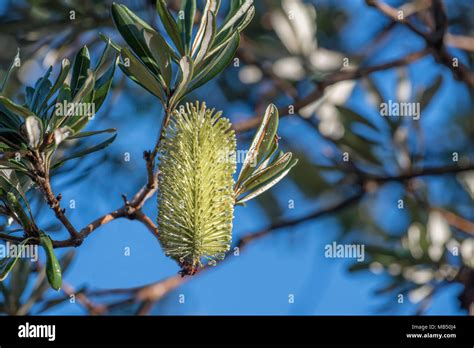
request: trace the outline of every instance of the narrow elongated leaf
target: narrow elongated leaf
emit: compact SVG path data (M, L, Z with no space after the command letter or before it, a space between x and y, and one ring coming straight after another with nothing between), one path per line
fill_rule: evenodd
M273 143L275 139L276 133L278 126L278 118L279 120L278 110L275 105L271 104L267 108L261 124L253 140L242 167L237 183L239 184L247 178L251 171L252 164L256 166L266 156L268 156L270 150L274 147Z
M243 193L252 189L270 180L286 169L292 158L292 153L283 154L276 159L276 161L267 167L254 173L241 184L239 190L238 194Z
M184 44L185 53L189 55L190 53L190 48L194 21L196 10L196 0L181 0L181 7L180 16L183 16L183 18L179 18L178 23L178 28L181 34L183 44Z
M121 53L120 52L122 48L122 47L112 41L111 40L108 36L102 33L99 33L99 38L103 40L104 42L108 44L110 43L110 47L114 49L117 53Z
M443 79L442 75L438 75L432 84L420 94L418 98L420 105L420 113L428 106L439 89L442 85Z
M255 8L252 6L247 12L241 23L238 24L237 28L233 30L229 29L225 32L221 32L214 41L214 46L209 50L209 55L212 55L219 51L224 47L230 42L232 38L234 33L239 33L245 29L252 20L255 14Z
M61 70L53 86L50 90L46 98L45 97L45 102L43 105L43 107L46 103L54 94L63 84L66 79L70 69L70 63L68 59L63 59L61 65Z
M236 204L241 204L246 202L258 196L266 191L275 185L284 178L297 163L298 161L299 160L295 159L289 163L285 170L275 177L269 182L260 187L259 187L244 197L238 200L237 200Z
M188 87L192 79L193 73L193 63L190 57L185 56L181 59L180 64L181 78L180 82L173 95L170 101L171 108L174 109L174 107L187 92Z
M159 73L158 67L152 56L143 36L143 29L154 30L135 14L124 5L114 4L112 6L112 17L117 28L124 39L141 61L155 74Z
M185 52L183 43L181 40L178 26L173 17L169 11L166 4L165 0L157 0L157 11L165 28L167 32L170 37L181 55L185 55Z
M230 63L234 57L239 45L240 38L238 33L235 33L230 43L217 55L208 63L204 69L199 72L197 76L193 79L188 92L190 92L203 85L212 79L224 70Z
M192 56L196 56L195 55L201 43L202 37L203 39L204 32L208 23L208 12L212 12L215 18L220 5L220 0L207 0L206 5L203 12L199 28L196 34L195 40L194 40L192 48Z
M98 111L104 102L112 84L116 66L119 61L119 57L116 57L113 63L105 73L99 78L95 84L94 103L96 111Z
M117 135L114 135L103 142L99 144L81 151L79 151L71 155L61 159L61 160L52 167L54 169L62 165L67 161L87 155L101 150L105 148L111 144L115 139Z
M0 271L0 281L4 281L8 275L15 265L21 253L17 253L15 257L11 258L6 262L2 263L2 267ZM30 238L28 238L19 243L19 246L22 246L29 242Z
M227 20L226 21L223 26L220 30L220 33L224 32L228 29L232 27L240 18L242 18L251 7L253 4L253 0L246 0L238 9L232 17Z
M172 55L170 52L172 51L162 36L157 31L144 30L143 34L146 42L153 56L157 63L164 80L164 84L168 89L170 85L172 77L172 70L171 61Z
M73 98L81 88L87 78L88 74L88 70L90 67L90 55L87 46L84 46L77 54L74 61L71 82L71 90Z
M92 98L94 90L95 76L93 72L89 69L87 73L87 78L84 82L81 88L77 93L74 98L72 102L74 106L79 105L79 103L88 103ZM85 118L88 119L94 115L81 115L73 114L76 108L74 107L67 110L67 114L63 117L59 123L59 125L69 125L74 131L78 131L73 126Z
M356 122L361 123L367 126L373 130L377 132L379 131L377 127L369 121L367 119L356 112L344 106L336 105L336 107L341 115L342 119L342 123L348 128L347 131L350 131L351 126L353 122Z
M15 62L19 59L20 52L19 48L18 48L16 56L15 56L6 72L5 73L0 84L0 93L3 92L4 89L8 81L9 77L15 66Z
M122 60L126 63L120 63L119 66L122 70L128 76L134 81L143 87L151 93L159 98L164 102L163 88L152 73L126 48L122 48L121 52ZM125 66L128 61L129 66Z
M209 49L212 45L214 39L216 26L215 23L215 19L214 14L209 10L205 18L205 26L202 38L198 45L199 48L195 57L194 64L198 64L204 59L207 54Z
M9 99L3 96L0 96L0 103L8 110L14 114L21 117L25 119L30 116L33 115L33 112L27 108L23 106L17 104L13 102Z
M42 104L47 102L46 98L50 91L52 86L50 80L49 82L49 77L52 71L52 67L49 67L47 71L44 76L37 81L35 85L35 90L31 99L31 103L30 108L35 114L40 115L39 110Z
M117 129L115 128L109 128L111 129L107 129L98 131L93 131L81 132L70 136L66 139L70 140L83 138L100 134L107 133L112 133L116 132Z

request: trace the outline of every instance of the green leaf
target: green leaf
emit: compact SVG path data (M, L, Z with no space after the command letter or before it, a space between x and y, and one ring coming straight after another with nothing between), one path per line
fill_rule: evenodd
M108 36L102 33L99 33L99 38L103 40L105 43L110 44L110 48L111 46L118 54L121 51L122 47L112 41L111 40Z
M185 53L189 55L190 53L190 48L193 29L194 20L196 11L196 0L181 0L181 6L180 17L184 15L184 18L179 18L178 23L178 28L181 34L183 44L184 42Z
M220 30L219 36L227 30L233 27L237 22L238 20L242 18L253 5L253 0L246 0L235 12L230 18L226 20L224 24Z
M193 63L191 58L185 55L180 61L180 72L181 77L180 82L173 95L169 103L172 110L178 104L182 97L188 93L188 87L192 79L193 73Z
M84 46L77 54L74 61L71 82L71 90L73 98L79 90L80 90L88 76L88 70L90 66L90 55L87 46Z
M16 115L21 117L25 119L30 116L35 114L32 111L25 107L17 104L13 102L9 99L3 96L0 96L0 103L9 111Z
M50 91L52 86L50 80L49 82L49 77L52 71L52 67L49 67L47 71L44 76L37 80L35 84L35 90L31 99L31 104L29 108L36 114L40 116L40 110L43 104L47 103L47 97Z
M255 14L255 8L252 6L247 12L241 23L238 24L237 28L233 29L229 29L224 32L220 32L214 42L215 44L210 51L209 55L212 55L224 47L230 42L232 38L234 33L239 33L245 29L252 20Z
M155 62L143 36L143 29L154 30L150 26L125 6L114 3L112 6L112 17L117 28L124 39L138 57L147 67L151 71L155 74L159 74L159 70L156 62Z
M162 87L155 77L152 72L151 72L126 48L122 48L121 53L122 59L125 63L119 63L119 66L125 74L137 83L154 95L159 98L164 102L164 92ZM127 61L130 64L127 67Z
M207 0L206 5L203 12L199 28L196 34L195 40L194 40L192 48L192 56L195 56L196 53L201 44L202 39L206 28L208 24L208 13L211 12L215 18L217 13L220 6L220 0Z
M296 159L292 160L287 166L285 170L275 177L271 179L272 180L268 182L254 190L244 197L238 200L237 200L236 204L241 204L246 202L258 196L266 191L275 185L284 178L297 163L299 161Z
M115 139L117 135L114 135L103 142L99 144L94 146L75 153L74 154L61 159L61 160L52 167L53 169L58 168L58 167L63 165L66 161L77 158L99 151L105 148L111 144Z
M63 59L61 65L61 69L57 79L56 80L53 86L50 90L46 98L45 97L45 101L48 101L54 94L63 84L66 79L70 69L70 63L68 59Z
M230 63L234 57L239 45L240 38L238 33L235 33L230 43L216 56L212 60L212 61L205 64L205 68L201 70L193 80L189 88L188 93L203 85L212 79L224 70Z
M2 93L8 81L9 77L15 66L15 63L18 58L19 60L20 50L19 48L18 48L16 56L15 56L6 72L5 73L0 84L0 93Z
M62 280L61 267L55 255L51 239L48 235L42 234L40 237L40 243L45 251L46 255L46 273L48 281L51 287L56 290L59 291L62 285Z
M173 17L169 11L166 4L165 0L157 0L157 11L166 30L168 34L172 40L180 54L184 57L185 53L183 42L181 41L179 29Z
M205 18L203 18L204 23L204 27L203 34L199 42L195 41L196 49L197 50L194 62L196 65L202 61L206 56L209 50L213 43L216 27L214 14L210 11L208 11Z
M11 258L3 263L2 262L2 266L0 270L0 281L4 281L8 275L15 265L21 253L17 253L16 257ZM26 244L30 239L31 238L28 238L19 243L19 246L22 246Z
M112 84L116 66L119 61L119 57L116 57L113 64L109 68L96 82L94 88L95 89L94 98L95 111L97 112L100 108L105 100L108 93Z
M428 106L439 89L442 85L443 79L442 75L438 75L432 84L426 89L421 93L418 96L417 100L419 101L420 105L420 114Z
M367 119L356 112L344 106L336 105L336 107L339 112L341 116L341 121L346 129L346 131L351 131L351 129L352 123L356 122L361 123L367 126L373 130L377 132L379 132L378 128L370 122Z
M107 129L98 131L93 131L81 132L70 136L66 139L70 140L83 138L100 134L107 133L112 133L116 132L116 128L109 128L111 129Z
M240 194L250 190L263 184L267 182L285 170L288 165L291 161L292 157L292 152L283 154L283 153L276 157L275 161L267 167L257 171L254 173L244 181L241 183L238 194Z
M355 156L365 161L374 165L381 165L380 161L372 152L371 145L374 145L368 141L358 136L354 133L350 132L345 132L344 137L336 141L337 144L342 145L343 148L349 152L353 152Z
M158 32L154 31L150 31L145 29L143 35L153 57L156 61L158 65L160 72L163 77L163 82L165 87L169 88L172 78L172 67L171 65L172 51L162 36Z
M255 136L249 149L238 178L236 186L237 185L246 179L249 175L253 164L258 165L262 159L267 158L270 150L274 147L274 143L279 120L278 110L275 105L271 104L267 108L261 124Z

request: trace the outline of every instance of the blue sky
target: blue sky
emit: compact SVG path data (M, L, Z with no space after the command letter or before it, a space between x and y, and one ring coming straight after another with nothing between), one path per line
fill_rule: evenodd
M350 274L347 270L351 260L328 259L324 257L324 246L340 237L341 229L335 217L326 217L284 230L253 243L239 255L210 271L196 277L163 299L154 309L153 314L217 314L330 315L375 314L377 309L388 298L374 296L373 291L384 284L385 276L368 273ZM62 190L63 201L76 200L76 209L67 211L77 228L122 204L121 193L133 194L145 181L142 152L152 146L159 128L161 111L157 105L140 110L130 101L140 93L146 102L154 102L145 92L134 87L133 94L124 94L114 106L109 118L100 121L100 112L92 128L118 127L118 138L108 150L119 158L127 151L131 154L131 162L122 161L116 169L99 163L88 178ZM76 287L87 285L93 289L134 287L161 279L177 273L179 267L170 259L165 257L157 241L141 224L120 219L103 227L92 234L77 251L77 257L64 280ZM435 142L453 111L469 108L469 94L462 84L455 82L447 69L440 69L430 56L410 66L409 73L416 89L431 83L439 71L444 75L445 83L434 104L425 112L427 142ZM373 34L384 22L372 11L368 12L362 1L340 1L335 4L350 6L351 19L341 33L341 42L347 53L354 52L371 38ZM317 207L317 203L307 200L292 183L287 181L274 189L281 209L285 217L301 216ZM379 54L370 58L369 65L396 58L422 48L423 42L403 29L397 29L397 33ZM221 107L227 116L253 115L253 105L247 100L226 101L214 83L199 90L199 96L206 97L208 105ZM255 202L245 207L236 207L234 238L266 226L269 222ZM296 148L305 148L307 144L317 144L321 139L301 121L290 118L282 120L280 128L287 142ZM455 299L460 287L451 285L437 295L428 314L461 314ZM393 99L396 76L393 70L373 75L388 97ZM361 89L357 87L347 104L373 115L377 111L368 109ZM49 314L84 314L82 308L75 304L64 304ZM407 301L403 304L394 304L395 314L412 314L416 308ZM152 198L146 206L146 212L154 219L156 215L156 204ZM394 211L387 225L408 223ZM380 203L397 196L397 187L389 188ZM296 206L292 211L286 204L290 198L295 200ZM177 302L181 293L187 298L184 304ZM288 304L289 295L294 295L294 303ZM130 256L124 256L125 248L130 248ZM91 161L100 157L92 154Z

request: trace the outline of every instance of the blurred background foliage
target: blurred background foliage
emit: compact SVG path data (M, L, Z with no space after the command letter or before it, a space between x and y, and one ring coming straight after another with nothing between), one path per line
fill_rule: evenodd
M293 271L266 273L281 278L271 285L294 282L295 278L286 275L294 271L299 279L310 279L298 309L258 307L258 301L240 298L253 306L242 305L246 314L261 313L331 314L344 313L428 313L440 292L448 291L445 308L441 305L436 313L465 314L474 312L474 171L452 172L442 175L421 175L403 179L403 173L421 172L425 169L471 165L474 158L473 93L464 83L455 80L448 69L427 55L416 62L328 85L321 96L281 121L282 147L293 152L300 161L283 185L261 196L244 211L236 212L235 239L266 226L278 225L281 221L303 219L305 226L278 228L279 236L268 236L248 252L256 255L239 266L222 265L223 271L188 282L187 288L196 282L196 292L233 277L246 279L244 273L253 272L252 280L268 268L286 267L277 255L291 253L287 267ZM334 1L262 0L255 3L256 17L243 33L236 59L217 79L188 96L187 100L203 100L220 110L237 125L263 112L269 102L281 107L295 105L348 62L351 69L361 69L403 57L424 47L423 41L403 26L394 25L363 1L338 0ZM120 203L120 194L133 192L146 179L140 153L152 146L161 122L162 110L151 96L117 72L107 102L87 130L117 127L118 141L104 151L64 166L55 176L53 184L67 199L76 201L79 208L67 210L80 225ZM139 270L146 276L114 282L113 277L126 278L128 273L115 268L126 267L122 250L128 241L116 242L136 228L123 221L110 226L110 231L91 236L86 242L97 246L75 256L67 251L61 256L63 265L77 262L75 277L66 275L63 293L55 294L47 289L41 264L22 262L1 286L0 310L7 314L74 313L137 313L143 303L114 298L122 292L88 291L97 288L132 288L171 275L174 267L158 268L163 259L145 249ZM4 94L13 97L64 58L71 58L85 44L93 56L99 56L103 45L99 32L121 42L110 16L111 1L77 0L48 0L13 1L3 0L0 4L0 67L5 71L20 48L21 67L15 71ZM468 0L445 0L450 34L474 38L474 4ZM363 243L366 247L366 261L327 259L322 261L325 243ZM379 105L389 100L421 103L421 120L379 117ZM149 311L154 314L223 313L208 307L178 309L178 302L160 298ZM412 11L416 24L429 26L429 0L389 1L390 5ZM153 0L119 1L159 28ZM352 285L340 280L334 292L314 291L329 286L330 278L314 270L325 267L330 263L341 263L344 269L339 271ZM48 232L63 233L41 199L32 200L37 220ZM341 309L333 304L351 292L358 292L359 287L369 295L359 297L352 295L348 301L365 301L366 306L357 310ZM81 258L110 263L109 275L101 282L80 267L94 268L93 261L79 262ZM320 220L303 218L348 198L354 201ZM450 47L450 53L472 69L473 50ZM117 252L102 257L92 254L106 248L116 248ZM249 142L253 131L239 132L241 143ZM233 307L226 307L225 314L240 313L236 299ZM150 216L156 217L152 201L146 209ZM168 1L169 8L179 9L179 1ZM81 305L68 303L73 292ZM248 270L255 262L264 265L254 271ZM373 293L379 299L374 310L371 299ZM326 300L329 304L319 308L313 304ZM302 243L315 243L310 252ZM259 283L251 285L257 298ZM364 288L364 281L373 285L371 289ZM125 226L113 237L122 222ZM154 253L161 253L156 243ZM347 152L350 161L342 160Z

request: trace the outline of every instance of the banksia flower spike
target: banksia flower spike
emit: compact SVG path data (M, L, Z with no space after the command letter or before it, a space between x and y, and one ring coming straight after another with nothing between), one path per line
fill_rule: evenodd
M158 205L158 218L159 238L166 255L176 260L181 267L181 275L194 275L200 267L203 258L214 264L225 257L226 252L230 249L234 205L244 203L268 190L284 177L297 162L290 153L277 152L278 146L278 137L276 133L278 125L278 112L274 104L268 107L260 127L256 134L242 167L236 184L233 177L236 167L236 139L229 120L212 110L208 110L205 103L188 104L173 113L169 124L166 128L160 150Z
M158 208L158 224L161 244L166 254L176 260L182 268L182 274L194 274L201 264L201 259L206 258L211 262L223 258L230 247L234 204L233 191L233 175L236 169L235 158L236 138L228 119L221 117L221 113L206 109L205 103L188 104L179 111L175 111L166 130L160 151Z

